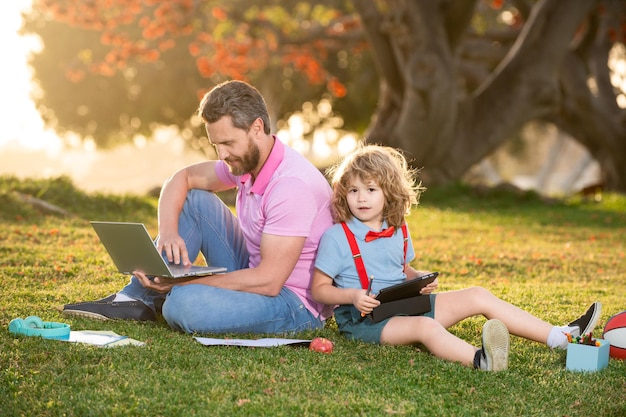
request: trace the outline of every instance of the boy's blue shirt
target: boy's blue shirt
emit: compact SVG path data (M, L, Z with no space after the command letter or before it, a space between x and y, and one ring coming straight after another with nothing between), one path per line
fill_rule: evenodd
M398 228L391 238L381 238L365 243L365 234L372 229L353 217L346 223L355 236L368 276L374 276L374 282L372 288L374 294L378 293L381 289L404 281L406 277L403 271L404 267L404 245L402 231ZM344 230L340 224L335 224L325 232L320 241L315 263L315 267L334 279L335 285L340 288L362 288L359 279L352 254ZM413 245L409 234L406 262L409 263L415 256ZM386 219L383 223L383 229L388 227Z

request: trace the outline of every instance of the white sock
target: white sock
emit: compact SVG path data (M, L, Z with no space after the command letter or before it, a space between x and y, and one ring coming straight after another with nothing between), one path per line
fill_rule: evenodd
M560 349L565 350L567 349L568 341L567 337L564 333L571 333L573 329L577 329L577 327L565 326L558 327L554 326L551 330L546 342L547 345L551 348L556 348Z
M136 301L136 300L121 293L117 293L115 299L114 298L113 302L121 302Z
M566 334L570 334L573 338L580 336L580 330L579 326L572 326L565 325L561 326L557 326L562 332Z

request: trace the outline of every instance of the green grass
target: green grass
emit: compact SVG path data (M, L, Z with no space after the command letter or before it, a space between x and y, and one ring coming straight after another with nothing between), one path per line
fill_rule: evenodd
M0 179L0 320L4 330L0 331L0 415L7 416L379 416L390 415L495 416L626 416L626 363L611 359L608 369L588 375L565 370L565 352L553 351L539 344L513 337L509 371L491 375L434 358L418 347L382 347L347 341L338 334L331 321L324 330L294 335L299 338L327 337L335 342L335 350L330 356L295 347L270 348L204 347L190 336L170 330L165 323L107 322L63 318L60 311L62 304L103 297L120 289L128 279L117 273L90 226L89 219L145 222L152 233L156 231L156 200L150 197L86 194L77 190L67 178L22 181L6 176ZM604 304L600 327L611 315L625 309L626 279L626 197L606 194L601 204L572 201L548 204L532 194L516 195L504 192L479 195L459 185L427 191L409 220L417 256L414 267L440 271L440 291L483 285L499 296L557 325L579 316L593 299ZM30 337L13 337L6 329L11 318L39 315L43 320L68 322L74 330L110 330L146 342L144 347L101 348ZM484 319L476 317L454 326L450 331L477 345ZM46 214L23 202L17 193L28 194L56 205L73 214L68 217Z

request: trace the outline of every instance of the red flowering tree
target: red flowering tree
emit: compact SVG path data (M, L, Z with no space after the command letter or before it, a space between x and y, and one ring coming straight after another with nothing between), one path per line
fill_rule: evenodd
M33 8L25 17L23 32L38 34L45 48L30 59L42 94L35 99L45 120L59 131L71 131L94 138L99 145L105 146L128 140L135 133L149 134L158 124L189 126L189 121L202 95L215 84L228 79L242 79L251 82L263 92L276 121L285 113L299 109L303 101L329 96L336 100L334 107L353 123L353 128L363 130L363 118L349 116L373 111L377 91L347 97L348 87L358 91L358 84L365 75L371 85L376 85L376 74L366 51L366 44L356 15L346 8L345 2L336 0L313 3L291 0L253 2L249 0L215 1L169 0L33 0ZM183 133L188 137L193 132L203 135L201 129L188 129Z

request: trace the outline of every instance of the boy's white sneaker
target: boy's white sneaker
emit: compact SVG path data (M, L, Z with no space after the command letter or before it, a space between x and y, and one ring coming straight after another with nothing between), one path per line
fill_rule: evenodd
M508 369L508 362L510 339L508 330L504 323L497 319L493 319L487 321L483 327L482 334L482 348L480 351L480 369L483 370L496 372Z

